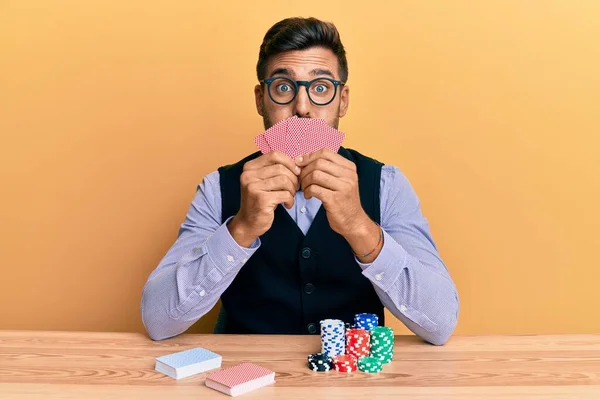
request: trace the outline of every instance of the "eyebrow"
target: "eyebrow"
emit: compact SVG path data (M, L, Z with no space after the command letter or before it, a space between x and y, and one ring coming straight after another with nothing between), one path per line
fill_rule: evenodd
M326 69L314 69L308 73L312 76L317 76L324 75L328 76L332 78L335 78L332 72ZM273 70L269 76L280 75L285 75L293 77L296 75L291 71L285 68L278 68L274 70Z
M288 70L289 69L283 68L278 68L273 71L272 71L270 75L271 77L275 75L283 75L291 76L295 75Z
M330 76L328 77L334 78L334 76L332 72L326 69L315 69L310 72L310 75L314 76L325 75Z

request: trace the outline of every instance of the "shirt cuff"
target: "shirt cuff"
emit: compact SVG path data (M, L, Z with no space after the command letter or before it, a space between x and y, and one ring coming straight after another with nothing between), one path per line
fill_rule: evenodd
M377 258L372 263L362 263L355 257L356 261L361 268L364 276L368 278L371 282L384 291L388 291L397 280L402 270L405 266L407 258L406 250L393 239L382 227L384 238L384 244Z
M228 272L232 268L245 264L250 257L254 254L261 244L259 237L248 247L240 246L231 235L227 227L227 223L234 217L230 217L215 231L206 244L208 254L215 265L224 273Z

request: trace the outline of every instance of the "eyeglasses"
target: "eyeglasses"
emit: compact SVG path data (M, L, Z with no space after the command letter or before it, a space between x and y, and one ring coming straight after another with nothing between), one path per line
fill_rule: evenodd
M285 105L291 103L296 97L299 91L300 86L305 86L308 96L312 103L321 106L329 105L334 99L336 95L338 86L342 86L346 83L344 82L328 78L319 78L309 81L296 81L283 77L274 77L259 81L267 85L269 96L274 103L281 105Z

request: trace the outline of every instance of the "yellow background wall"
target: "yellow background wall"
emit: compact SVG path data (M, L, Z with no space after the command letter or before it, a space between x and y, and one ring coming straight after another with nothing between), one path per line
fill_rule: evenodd
M351 106L340 127L348 135L345 144L402 169L415 186L436 241L458 287L462 311L457 334L600 332L600 262L600 23L600 1L445 1L351 2L345 1L253 2L105 0L83 1L3 0L0 5L0 329L144 331L138 312L142 285L173 241L200 179L219 165L237 160L255 149L252 138L261 131L261 121L254 108L255 63L262 36L273 23L286 16L316 16L336 23L347 48L350 68ZM191 328L200 332L213 322L214 311L206 323Z

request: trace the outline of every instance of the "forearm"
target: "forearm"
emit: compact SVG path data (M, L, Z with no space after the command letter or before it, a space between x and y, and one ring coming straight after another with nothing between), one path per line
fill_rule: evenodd
M196 238L192 235L180 237L143 289L141 306L142 320L150 337L155 340L162 340L182 333L212 309L222 294L231 283L243 265L251 256L259 245L255 242L251 248L243 248L235 242L224 224L215 231L208 239Z
M371 263L378 257L383 247L383 242L382 231L379 226L374 222L365 214L363 214L355 228L344 234L344 237L351 247L353 252L357 258L359 262L366 264Z
M428 254L428 256L418 257L410 254L388 234L384 231L384 243L380 253L375 261L371 264L359 263L363 269L363 273L372 283L384 306L413 332L428 342L438 345L444 344L452 334L457 324L459 305L458 295L455 286L445 268L439 259Z

